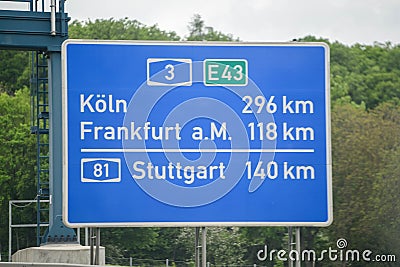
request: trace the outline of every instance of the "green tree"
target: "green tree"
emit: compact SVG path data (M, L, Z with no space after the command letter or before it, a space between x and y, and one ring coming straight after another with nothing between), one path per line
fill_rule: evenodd
M380 43L376 42L372 45L366 45L356 44L352 46L348 46L337 42L330 43L328 39L316 38L312 36L309 36L299 39L300 41L315 42L325 42L330 46L331 66L331 76L332 100L349 97L351 102L358 104L365 104L367 109L372 109L387 101L400 98L400 45L394 45L390 43Z
M71 23L69 27L69 38L90 39L117 40L162 40L177 41L181 39L174 31L164 31L159 29L157 25L147 26L136 20L130 20L127 18L118 20L112 19L97 19L94 21L81 22L76 20Z
M0 92L5 92L9 94L14 94L17 89L21 89L25 86L29 86L30 61L29 52L23 51L0 50Z
M155 249L158 235L157 228L110 228L102 230L101 236L101 242L108 250L106 262L112 264L125 265L129 265L129 258L131 257L135 259L148 259Z
M376 120L385 122L386 126L381 129L380 142L384 151L385 165L376 176L376 181L371 198L373 200L373 209L376 214L376 220L374 223L374 242L376 245L376 253L394 253L400 250L400 241L396 235L400 230L400 200L397 193L400 192L400 180L399 176L400 170L400 105L397 103L388 102L377 107L372 114Z
M245 248L247 244L244 241L241 235L240 228L236 227L208 227L207 230L208 237L207 242L207 261L208 261L216 265L234 265L240 265L244 264Z
M390 249L385 252L387 253L391 250L398 251L398 242L390 242L379 237L389 237L395 234L398 229L399 213L393 213L398 208L392 208L400 204L399 199L393 196L393 189L398 189L399 178L393 172L394 166L400 162L398 155L400 144L400 124L398 120L400 109L398 105L392 104L385 104L369 112L362 108L349 104L336 105L332 111L333 182L334 204L334 221L332 226L328 228L332 243L339 238L346 238L352 248L362 250L369 249L373 251L382 251L382 248ZM352 263L352 266L363 266L363 263Z
M154 255L158 255L158 259L168 259L176 263L189 262L194 260L194 228L176 228L178 227L171 228L167 228L163 227L158 229L158 235L156 244L154 247ZM179 263L178 266L182 266Z
M225 34L219 31L214 30L213 27L206 26L204 21L199 14L195 14L192 19L189 23L188 29L189 31L189 35L187 38L188 41L239 41L239 39L234 39L234 37L230 34Z
M257 257L257 252L264 249L266 244L270 252L273 249L279 250L288 248L287 236L288 230L286 227L241 227L240 230L242 237L244 245L245 252L244 259L247 265L259 264L262 266L271 264L269 257L267 262L261 261L261 263ZM277 262L275 258L272 263L274 267Z
M0 137L0 171L0 186L1 190L0 199L0 242L2 245L3 253L6 248L8 237L8 201L18 199L34 199L36 195L35 178L35 163L36 157L35 140L34 136L30 134L30 104L29 91L25 89L14 92L16 96L11 96L5 93L0 93L0 126L2 130ZM35 239L34 233L23 230L17 230L22 234L18 240L21 246L32 245ZM32 209L32 214L25 213L16 216L22 221L14 223L25 223L35 221L35 214Z

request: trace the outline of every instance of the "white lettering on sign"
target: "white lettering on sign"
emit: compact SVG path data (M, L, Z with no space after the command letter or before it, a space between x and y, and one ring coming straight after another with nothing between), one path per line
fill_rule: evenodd
M305 180L309 179L314 180L315 178L315 170L313 166L307 165L294 165L287 162L283 162L283 165L279 164L275 161L271 161L267 163L260 161L256 163L250 162L252 161L247 161L246 164L247 174L247 178L251 179L255 177L258 177L262 179L268 178L270 180L274 180L280 177L284 179L285 180L299 180L301 179Z
M298 113L307 114L305 113L313 114L314 112L314 105L312 101L308 100L290 100L288 101L286 96L283 96L282 100L283 102L282 113L287 114L285 113L296 114L300 114Z
M213 81L218 81L219 79L217 75L218 73L217 68L218 70L219 65L215 64L212 64L208 65L208 80ZM216 77L214 76L212 75L216 75ZM217 70L212 70L215 69Z
M170 162L168 165L161 165L163 166L155 165L152 162L136 161L133 164L133 170L134 172L132 176L135 179L167 179L172 180L176 179L181 180L183 179L185 184L192 184L196 179L203 180L210 180L218 178L225 179L224 171L226 167L221 161L219 165L199 166L184 166L179 162L174 164Z
M127 101L123 99L115 99L114 101L113 95L109 94L110 95L102 94L90 94L86 96L84 94L80 94L80 112L82 113L88 111L92 113L102 113L106 112L115 113L127 113Z
M290 127L286 124L288 123L283 123L283 140L292 140L290 141L297 140L305 140L303 141L310 140L314 140L314 129L310 127Z
M230 139L232 138L227 136L227 129L226 122L222 122L220 126L218 128L218 126L215 122L211 122L210 125L210 134L205 136L204 135L204 129L201 127L197 126L192 128L193 132L192 135L192 139L197 141L202 140L217 140L215 139L219 138L222 140L232 140Z
M181 140L180 131L181 131L181 127L179 123L176 123L175 126L149 126L152 124L149 122L145 122L144 126L139 126L135 125L135 122L130 122L129 126L104 126L96 125L91 121L80 121L80 133L81 140L90 139L97 140L101 139L108 140L169 140L170 138L174 138L177 140Z

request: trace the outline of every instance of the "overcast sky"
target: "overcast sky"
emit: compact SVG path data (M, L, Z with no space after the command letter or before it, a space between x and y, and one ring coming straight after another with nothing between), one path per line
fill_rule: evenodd
M194 14L200 14L207 25L224 33L230 33L244 41L287 41L308 35L327 38L349 44L360 43L371 44L375 41L383 42L389 41L400 45L400 0L196 0L114 0L110 1L88 0L66 0L66 9L72 19L83 20L101 18L123 18L136 19L147 25L157 24L161 29L169 31L176 31L181 37L188 36L187 26Z

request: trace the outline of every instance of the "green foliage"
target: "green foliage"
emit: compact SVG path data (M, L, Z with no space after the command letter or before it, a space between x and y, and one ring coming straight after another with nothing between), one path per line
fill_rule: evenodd
M35 162L36 158L35 139L30 133L30 104L29 91L25 89L14 92L16 96L11 96L5 93L0 93L0 126L1 130L0 139L0 186L1 190L0 199L0 243L4 246L1 248L5 249L8 238L8 201L15 199L34 199L36 194L35 185ZM27 214L17 216L20 221L14 221L14 223L24 223L34 221L36 217L33 211L30 218ZM28 239L35 240L34 236L21 235L20 243L29 243Z
M29 58L29 52L24 51L20 51L0 50L0 92L5 92L9 94L13 94L17 90L29 85L29 75L30 71Z
M356 44L350 47L336 41L331 43L326 39L308 36L298 40L309 42L325 42L330 46L331 56L331 94L333 102L339 99L345 98L347 102L353 102L359 105L365 105L367 109L373 109L383 102L400 99L400 45L394 45L390 43L374 43L374 45L366 45Z
M332 111L332 127L334 206L334 223L328 230L332 243L339 238L346 238L351 247L361 250L370 249L376 253L380 252L393 253L400 250L399 242L391 237L399 230L400 219L398 207L400 203L398 196L395 192L399 190L399 178L394 172L398 171L398 167L400 163L399 151L400 147L400 122L399 118L400 106L395 104L385 103L371 111L349 104L336 105Z
M186 39L189 41L239 41L239 39L234 39L234 37L230 34L225 34L219 31L214 30L213 27L206 26L204 21L199 14L195 14L193 17L191 22L189 22L188 31L189 29L189 37Z
M147 26L135 20L128 20L127 18L118 20L112 19L96 19L94 22L90 20L87 22L80 22L75 19L69 27L69 38L88 39L119 40L163 40L176 41L180 40L179 36L174 32L168 32L159 29L157 25Z
M243 265L244 261L245 251L247 245L244 239L242 238L240 230L238 227L213 227L207 229L208 236L207 249L208 250L207 257L209 261L216 265L222 265L220 266L229 265L238 266Z
M189 260L193 260L194 254L193 244L194 244L194 228L158 228L157 231L158 233L157 244L154 249L154 254L159 256L160 259L169 259L175 262L185 262Z
M170 31L171 32L160 30L157 25L147 26L136 20L130 20L127 18L118 20L112 19L97 19L94 21L81 22L76 20L71 23L69 27L69 37L74 39L92 39L115 40L155 40L178 41L182 39L174 32ZM206 26L200 15L196 14L188 25L189 33L188 41L238 41L238 39L234 39L232 35L223 33L215 30L211 27Z
M390 44L379 44L377 43L373 46L355 45L351 47L336 42L331 45L331 61L332 95L337 98L337 89L343 94L344 87L353 102L359 104L364 103L368 109L374 108L381 103L400 97L400 69L398 64L392 58L396 58L400 51L400 46L393 46Z
M267 245L269 250L274 249L278 250L283 249L287 247L287 235L288 229L284 227L242 227L240 230L244 244L245 252L244 258L246 263L250 265L254 263L264 265L266 262L260 262L257 256L258 251L263 250L265 245ZM272 263L277 263L275 258L275 261Z
M373 200L373 209L376 213L374 229L375 237L376 238L374 243L378 251L383 254L389 252L393 253L400 250L400 240L395 236L400 230L400 207L399 203L400 181L399 177L400 169L400 104L386 103L376 108L373 113L376 120L384 122L387 125L381 129L380 142L383 147L384 152L385 164L376 175L376 180L371 197ZM392 134L395 136L390 136Z
M126 259L130 257L142 259L147 257L152 254L156 246L156 242L158 234L156 228L111 228L102 230L102 234L101 238L104 245L111 250L109 255L106 261L113 264L126 264Z

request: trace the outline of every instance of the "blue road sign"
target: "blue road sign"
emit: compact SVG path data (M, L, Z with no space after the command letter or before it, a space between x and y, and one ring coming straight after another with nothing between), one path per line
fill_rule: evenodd
M258 226L267 225L304 225L325 226L331 223L332 215L329 84L329 47L320 43L294 43L274 44L252 43L186 43L78 41L69 40L63 44L63 152L64 158L63 181L63 216L66 224L72 227L95 226L187 226L232 225Z

